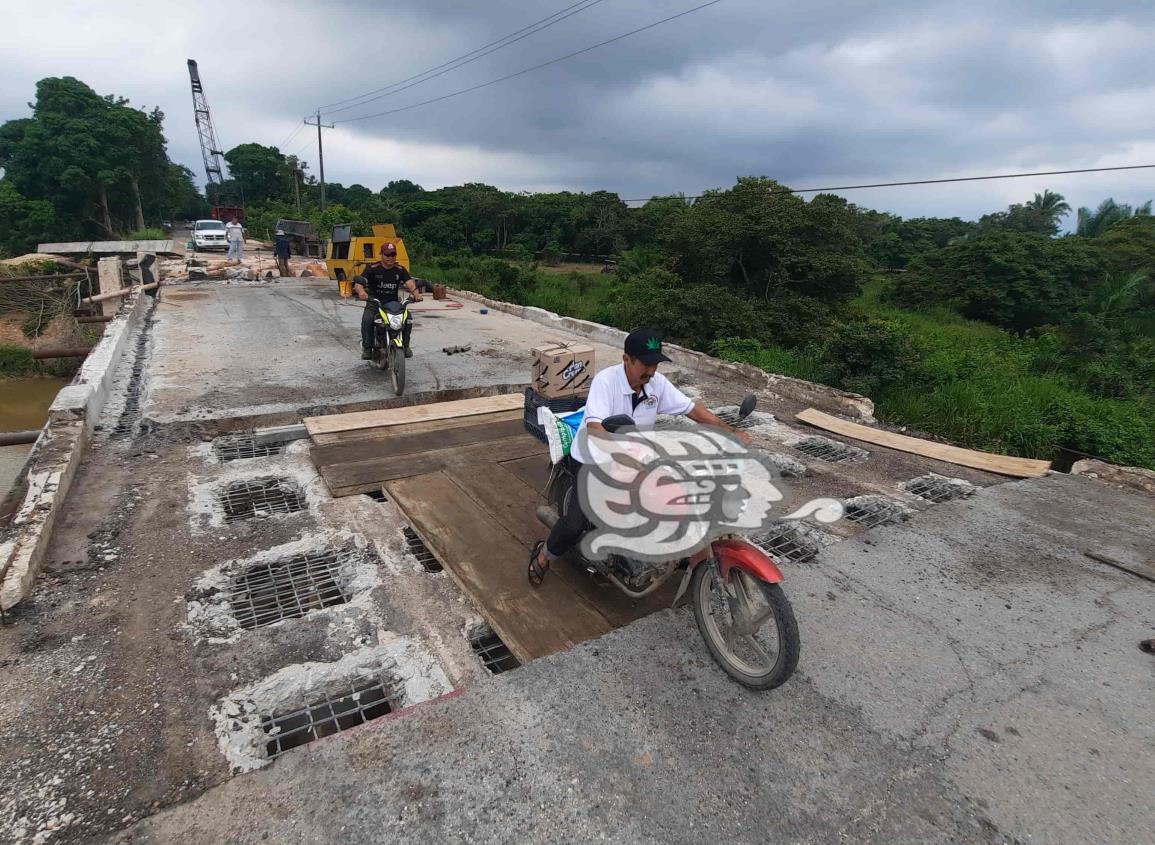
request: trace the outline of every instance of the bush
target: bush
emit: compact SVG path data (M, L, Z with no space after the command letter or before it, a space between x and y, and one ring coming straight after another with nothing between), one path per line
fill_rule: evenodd
M863 319L840 324L835 327L825 350L826 358L839 386L849 390L871 396L884 387L908 379L918 363L920 355L905 328L895 320Z
M32 350L20 347L0 346L0 374L7 375L26 375L37 371L37 362L32 358Z

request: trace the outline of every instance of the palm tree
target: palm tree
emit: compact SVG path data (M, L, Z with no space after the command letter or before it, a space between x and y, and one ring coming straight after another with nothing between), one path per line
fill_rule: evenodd
M1033 200L1026 203L1026 207L1039 213L1053 225L1057 228L1059 221L1072 210L1062 195L1045 189L1042 194L1036 193Z
M1150 200L1134 209L1130 205L1117 203L1111 197L1102 202L1095 211L1083 206L1078 211L1076 234L1088 237L1095 237L1101 234L1116 223L1137 216L1152 216L1152 201Z

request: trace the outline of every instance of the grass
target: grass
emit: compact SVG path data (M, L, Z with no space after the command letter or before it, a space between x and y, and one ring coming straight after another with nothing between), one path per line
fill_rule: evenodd
M546 268L489 258L465 259L454 257L413 263L412 271L415 276L441 281L453 287L473 291L487 297L540 308L580 319L593 319L605 310L613 290L615 277L611 274L570 270L557 272L560 268Z

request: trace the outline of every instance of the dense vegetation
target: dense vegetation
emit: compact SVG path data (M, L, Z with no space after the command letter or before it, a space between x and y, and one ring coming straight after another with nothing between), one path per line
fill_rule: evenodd
M168 160L162 128L164 116L158 109L148 112L130 107L126 99L100 95L74 77L48 78L38 83L31 117L9 121L0 126L0 163L5 175L0 181L0 252L17 253L31 251L39 241L111 238L176 215L198 216L205 203L193 184L191 171Z
M1049 459L1061 447L1155 469L1155 223L1150 203L1134 209L1107 199L1095 209L1078 209L1074 234L1061 235L1061 223L1072 211L1062 197L1049 191L974 221L934 218L902 219L823 194L806 201L770 179L750 177L692 201L678 196L657 197L634 209L610 192L510 193L479 183L428 190L402 178L376 191L361 185L328 184L326 210L306 164L273 148L249 142L226 153L232 179L220 191L246 197L249 231L263 236L281 216L310 219L323 232L340 222L364 232L375 222L395 222L404 237L418 273L491 296L629 328L645 323L662 328L671 340L771 370L860 391L874 398L880 418L975 447ZM16 249L49 231L142 228L185 202L189 180L163 157L160 115L134 111L115 98L101 98L73 79L40 82L33 118L0 126L0 248ZM567 270L562 258L616 256L616 274ZM90 140L87 146L63 140L81 129ZM126 145L125 133L144 133L151 141Z

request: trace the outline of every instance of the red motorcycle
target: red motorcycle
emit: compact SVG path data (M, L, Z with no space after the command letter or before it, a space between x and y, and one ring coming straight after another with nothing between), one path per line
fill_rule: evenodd
M631 598L639 599L656 591L680 569L685 572L673 602L676 606L688 588L697 625L713 658L733 679L750 688L765 690L780 686L794 673L799 657L800 641L797 623L790 603L780 586L784 576L772 558L741 536L729 535L716 539L692 557L658 563L612 554L601 560L587 559L576 549L569 553L581 562L591 575L603 577ZM548 505L537 509L538 519L551 528L576 502L578 464L568 457L553 467L547 494ZM611 433L634 423L628 415L604 419L603 426ZM755 397L751 396L742 404L737 419L742 419L754 410ZM530 572L531 585L541 584Z

